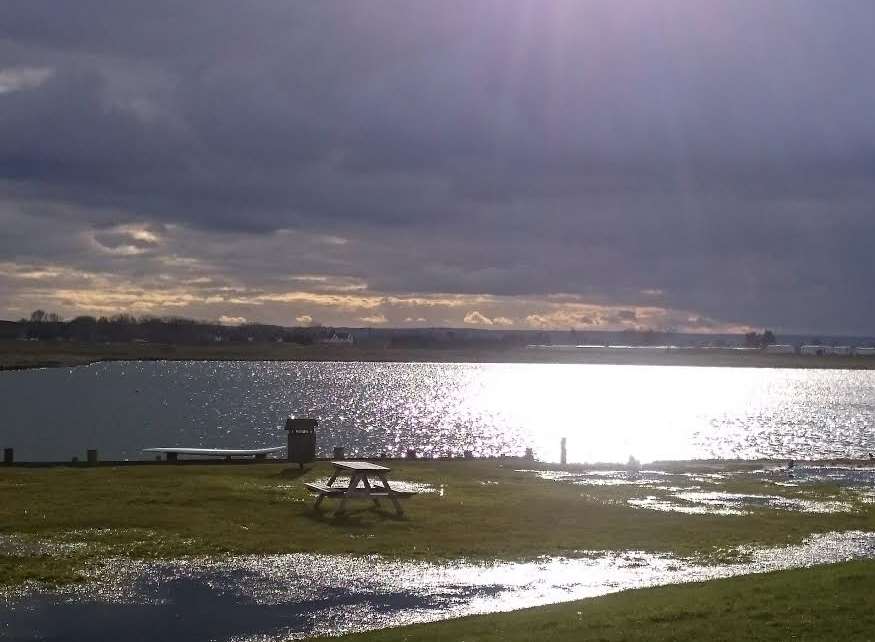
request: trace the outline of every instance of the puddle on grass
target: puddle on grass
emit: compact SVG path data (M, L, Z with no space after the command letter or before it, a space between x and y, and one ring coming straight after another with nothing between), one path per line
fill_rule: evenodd
M300 638L320 634L338 634L492 612L499 612L601 595L627 589L704 580L850 560L875 557L875 533L848 532L817 535L796 546L776 548L740 548L735 551L743 563L704 566L684 559L638 552L594 553L575 558L553 557L527 562L474 563L462 561L446 564L395 561L377 556L335 556L302 554L199 559L154 563L109 560L89 584L57 591L33 591L0 599L0 640L64 639L74 641L206 640L269 641Z
M853 512L855 507L845 502L791 498L780 496L722 492L700 492L687 491L674 494L671 496L684 501L702 504L709 506L718 506L729 507L736 506L751 507L756 506L784 510L809 513L824 513Z
M627 485L660 487L672 483L718 484L735 479L756 479L781 486L801 486L818 483L829 483L848 488L872 489L875 485L875 466L798 465L791 469L780 467L750 471L731 471L715 473L702 473L668 472L656 470L643 470L636 472L621 469L615 470L566 471L552 470L517 470L516 472L532 473L542 479L584 485L602 486L609 485Z
M553 470L518 470L514 472L531 473L544 480L563 482L585 486L617 486L626 485L650 487L661 487L669 483L674 475L658 471L643 470L638 472L633 472L622 470L597 470L578 472L573 472Z
M804 465L789 469L785 468L755 471L753 476L767 483L787 487L803 487L814 484L831 484L859 495L859 499L865 503L870 503L869 499L875 491L875 466L828 466Z
M634 507L643 509L691 514L731 516L745 515L749 512L737 507L699 504L673 501L668 497L647 496L642 498L632 498L627 500L627 504Z
M734 479L745 480L753 479L779 487L803 488L812 484L833 484L843 489L842 499L853 499L863 504L875 502L875 467L805 466L792 469L781 468L719 473L672 473L648 470L637 472L622 470L600 470L577 472L546 470L521 470L516 472L532 473L543 479L583 486L631 486L656 491L661 494L628 499L627 504L636 508L692 514L704 514L729 516L746 515L756 508L813 513L855 512L853 503L836 499L809 499L767 494L717 492L704 490L702 486L717 485Z
M633 498L626 501L629 505L645 509L693 514L728 515L748 515L755 507L811 513L823 513L854 512L854 507L850 504L839 501L820 501L785 497L781 496L718 492L683 491L660 497L650 496L643 498Z

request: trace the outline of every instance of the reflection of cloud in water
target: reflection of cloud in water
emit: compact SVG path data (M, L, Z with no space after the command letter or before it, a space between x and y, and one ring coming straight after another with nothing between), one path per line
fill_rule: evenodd
M547 557L528 562L473 563L462 561L446 564L392 560L377 556L360 557L299 554L200 559L152 563L121 560L108 561L91 584L44 593L30 593L0 601L0 620L6 624L4 635L11 640L40 638L153 640L197 640L220 639L273 641L319 634L334 634L450 618L472 614L504 611L606 594L626 589L710 579L875 556L875 533L852 532L815 535L800 545L781 548L742 548L744 563L702 566L686 559L640 552L593 552L577 558ZM87 626L99 620L101 637Z

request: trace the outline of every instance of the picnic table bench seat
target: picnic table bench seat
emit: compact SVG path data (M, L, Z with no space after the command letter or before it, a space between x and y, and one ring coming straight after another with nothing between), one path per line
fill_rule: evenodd
M341 487L333 487L317 483L304 483L305 487L312 492L327 495L337 495L346 493L348 489Z

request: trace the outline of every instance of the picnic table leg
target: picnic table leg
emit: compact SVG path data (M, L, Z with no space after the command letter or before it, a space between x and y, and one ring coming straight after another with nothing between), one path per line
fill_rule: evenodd
M370 483L366 474L362 476L364 486L370 494L372 492L373 488ZM377 508L381 508L381 505L377 497L372 497L372 501Z
M359 479L361 474L354 471L351 475L350 482L346 492L342 497L340 504L335 514L338 515L342 514L344 512L347 499L349 495L350 491L354 491L358 484Z
M314 509L318 509L320 505L326 496L324 493L320 493L317 498L314 505ZM331 486L335 481L338 475L339 469L335 469L334 473L332 475L327 482L327 486Z
M394 491L389 484L385 473L377 473L384 486L387 492L389 498L392 502L395 508L398 515L403 515L403 510L400 504Z

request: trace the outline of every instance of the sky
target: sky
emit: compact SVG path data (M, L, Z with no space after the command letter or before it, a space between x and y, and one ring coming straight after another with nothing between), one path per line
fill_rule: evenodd
M289 0L0 0L0 318L19 319L38 307L65 315L172 315L219 321L388 327L440 326L513 329L736 331L768 327L780 332L875 335L875 80L875 4L868 0L736 0L700 2L691 0L389 0L300 2Z

